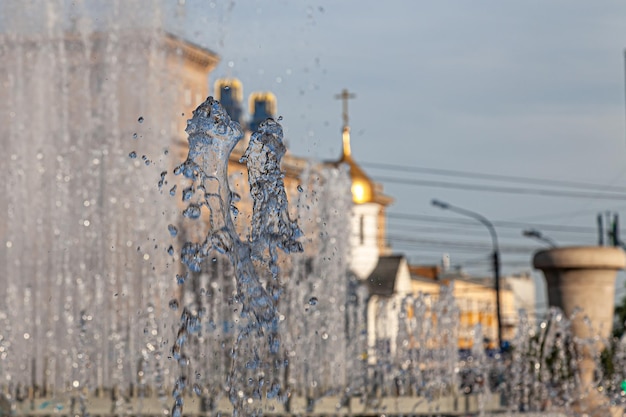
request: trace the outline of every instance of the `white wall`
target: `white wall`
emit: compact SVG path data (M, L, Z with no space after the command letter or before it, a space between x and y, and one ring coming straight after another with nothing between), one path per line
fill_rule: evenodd
M351 242L352 253L350 265L352 271L361 279L365 279L369 276L376 266L378 261L379 253L377 238L377 230L378 226L377 219L378 213L380 208L378 204L372 203L365 203L363 204L355 204L353 207Z

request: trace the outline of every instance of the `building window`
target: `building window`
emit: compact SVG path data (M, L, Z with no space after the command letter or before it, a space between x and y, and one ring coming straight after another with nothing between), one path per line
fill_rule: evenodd
M361 245L365 244L364 243L364 216L362 215L360 215L359 222L359 240Z

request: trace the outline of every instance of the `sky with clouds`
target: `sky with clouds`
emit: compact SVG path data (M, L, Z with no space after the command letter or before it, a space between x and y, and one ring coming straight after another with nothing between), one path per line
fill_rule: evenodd
M395 171L367 165L373 163L582 182L622 188L610 199L534 195L410 185L382 181L388 194L396 200L388 212L424 216L455 216L430 206L433 197L481 213L493 221L511 221L583 227L590 230L579 234L543 231L561 244L596 244L596 212L608 210L621 212L626 224L626 150L624 67L624 48L626 44L626 3L619 1L592 2L577 0L507 2L495 1L381 1L359 0L331 1L227 1L187 0L185 7L175 6L183 19L176 29L192 40L217 52L222 60L212 77L237 76L243 83L245 96L255 90L271 90L276 94L289 148L294 154L325 160L339 157L341 145L341 104L333 96L346 87L358 96L349 103L353 154L373 178L443 181L462 184L543 188L542 184L515 184L506 181L492 182L469 177ZM453 264L463 264L473 272L489 274L489 263L471 262L486 253L426 249L423 243L401 244L402 239L431 239L490 243L485 229L390 218L390 234L401 238L391 242L398 252L405 252L414 263L434 263L444 251L451 254ZM523 228L508 228L499 231L503 247L524 246L525 251L502 252L505 272L530 270L530 256L541 244L520 236ZM552 190L590 192L574 188L548 187Z

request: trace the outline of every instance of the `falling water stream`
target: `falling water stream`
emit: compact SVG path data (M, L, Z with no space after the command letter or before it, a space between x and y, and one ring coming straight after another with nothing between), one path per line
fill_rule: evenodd
M131 17L142 9L137 2L112 1L96 12L89 2L44 1L6 1L0 4L1 31L0 36L0 129L4 156L0 162L6 180L0 198L2 214L0 224L2 271L0 304L4 350L1 360L0 382L12 396L50 396L49 408L65 402L69 395L98 391L100 396L125 391L138 372L135 352L142 350L145 311L151 304L161 326L169 320L166 306L171 294L167 282L172 264L160 243L168 240L166 225L174 212L155 188L155 177L169 162L166 154L171 145L172 122L180 112L176 104L177 83L170 79L166 36L161 29L158 7L142 10L144 18L139 26ZM145 158L128 159L130 151Z

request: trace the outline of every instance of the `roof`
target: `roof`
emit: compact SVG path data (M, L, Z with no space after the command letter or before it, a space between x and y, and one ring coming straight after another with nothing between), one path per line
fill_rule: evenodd
M389 297L394 294L396 280L403 256L400 255L379 256L378 262L375 268L367 279L367 284L370 296L375 295Z
M442 273L442 268L438 265L409 265L409 270L412 276L417 276L435 281L439 279L439 275Z
M494 288L494 276L482 277L472 277L465 274L459 273L449 273L440 278L460 282L464 282L489 288ZM500 285L501 289L505 289L510 290L512 285L506 280L507 276L502 276L500 279Z
M410 278L412 282L416 282L428 284L432 284L438 286L442 286L447 285L447 282L443 280L438 280L414 274L411 274Z
M164 32L164 36L171 49L175 50L188 60L204 68L210 68L211 71L219 62L219 55L213 51L207 48L194 43L184 38L178 36L170 32Z
M385 206L389 205L393 202L392 198L383 194L382 184L374 182L358 164L354 160L351 155L350 136L350 127L344 126L342 134L343 144L342 151L342 155L339 160L333 161L326 161L325 163L336 167L342 164L346 164L349 168L352 185L351 189L353 196L353 200L355 204L359 204L373 202Z

